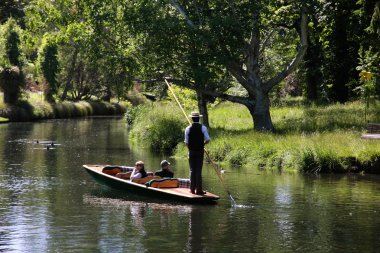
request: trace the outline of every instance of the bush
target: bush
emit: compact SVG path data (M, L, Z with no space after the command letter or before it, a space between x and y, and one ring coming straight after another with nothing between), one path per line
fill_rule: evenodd
M186 125L183 118L178 110L166 105L160 104L153 107L147 106L141 106L130 109L127 113L127 120L129 124L133 123L133 126L130 137L139 140L147 146L152 149L161 151L170 152L177 146L177 144L183 141L183 132Z
M23 74L17 66L13 66L15 67L0 68L0 88L4 93L4 102L10 104L15 104L19 100L21 93L21 89L24 85L25 83L25 79Z
M162 118L156 120L155 124L151 125L147 130L147 134L146 134L145 138L151 149L158 150L167 151L171 152L176 146L183 138L183 126L182 122L176 119L170 118Z
M4 109L0 110L0 115L8 118L12 121L26 121L42 119L61 118L84 117L94 115L108 115L121 114L125 112L127 103L123 104L114 104L98 102L91 102L91 103L83 101L73 103L68 101L52 105L46 101L31 99L31 102L23 100L12 106L4 106Z

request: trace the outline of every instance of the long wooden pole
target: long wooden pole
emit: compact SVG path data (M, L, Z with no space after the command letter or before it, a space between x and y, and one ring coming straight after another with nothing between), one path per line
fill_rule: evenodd
M234 205L235 205L235 201L232 196L228 189L228 188L223 179L218 172L218 166L211 158L208 151L204 148L204 150L208 159L212 165L219 179L223 186L223 187L229 196ZM171 86L167 80L165 79L164 79L166 84L171 92L173 96L180 108L188 122L190 124L192 123L189 118L182 106L175 94Z

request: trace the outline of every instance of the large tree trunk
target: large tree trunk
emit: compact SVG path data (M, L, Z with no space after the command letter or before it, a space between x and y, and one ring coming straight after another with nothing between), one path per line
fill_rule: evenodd
M202 123L207 127L209 127L208 111L207 108L207 102L203 93L199 91L196 92L197 94L198 108L201 115L203 115Z
M273 131L274 129L270 113L270 101L268 93L263 92L259 90L256 94L255 104L248 104L247 106L253 119L254 127L255 130L260 131Z

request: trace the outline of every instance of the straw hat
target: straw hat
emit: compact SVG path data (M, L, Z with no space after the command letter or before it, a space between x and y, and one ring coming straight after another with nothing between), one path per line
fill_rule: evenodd
M201 113L197 112L192 112L190 116L189 114L190 117L195 118L203 117L204 116L199 114Z

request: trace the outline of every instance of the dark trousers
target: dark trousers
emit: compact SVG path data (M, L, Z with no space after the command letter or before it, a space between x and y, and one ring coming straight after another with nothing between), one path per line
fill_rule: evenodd
M189 154L190 175L190 188L193 193L196 191L198 192L202 192L203 191L202 186L202 170L204 154L204 151L191 151L190 149Z

